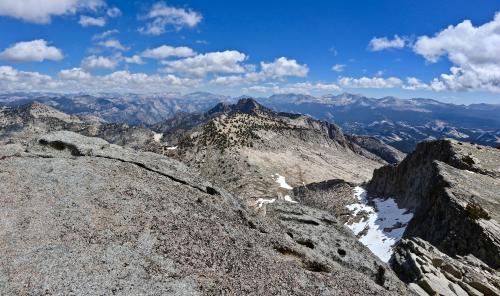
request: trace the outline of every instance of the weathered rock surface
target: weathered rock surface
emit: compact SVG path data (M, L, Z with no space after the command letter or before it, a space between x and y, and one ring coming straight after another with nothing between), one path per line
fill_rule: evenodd
M414 215L405 232L404 237L419 237L429 242L450 256L459 255L463 256L472 254L494 269L500 268L500 150L494 148L458 142L453 140L440 140L420 143L416 150L397 166L386 166L375 171L374 176L367 188L373 193L396 197L399 206L412 209Z
M9 144L0 147L0 295L24 294L121 295L401 295L409 293L403 284L364 247L331 215L288 203L269 207L267 216L256 215L239 199L212 185L181 163L155 154L125 149L96 138L89 138L70 132L55 132L24 144ZM299 237L313 240L314 248L299 242ZM345 254L333 243L338 241ZM314 232L307 228L318 226Z
M358 201L354 196L354 185L339 179L334 179L320 182L307 184L302 186L294 187L292 195L293 199L301 204L311 207L324 210L331 213L344 223L346 222L351 214L352 213L345 207Z
M500 273L487 265L472 255L451 257L441 252L430 244L420 238L403 239L398 245L391 262L392 266L403 280L414 283L409 287L421 296L438 294L448 296L463 295L500 295Z
M392 271L389 266L377 258L353 236L351 231L344 226L335 216L325 211L306 206L296 203L291 203L283 201L278 201L266 205L266 216L278 222L281 227L286 230L287 235L295 242L305 247L307 251L313 251L320 254L324 257L326 262L330 262L334 266L339 265L350 270L357 270L369 275L371 280L390 290L402 290L400 281Z

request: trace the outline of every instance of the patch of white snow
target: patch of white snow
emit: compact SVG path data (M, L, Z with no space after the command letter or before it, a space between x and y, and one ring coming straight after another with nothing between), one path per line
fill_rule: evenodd
M289 195L285 195L284 198L285 201L293 203L297 203L297 201L294 201Z
M286 178L278 174L275 174L276 178L276 180L275 181L280 184L280 187L286 189L291 190L294 188L290 186L290 185L286 183L285 179Z
M162 140L163 134L161 133L154 133L153 138L155 142L160 142L161 138Z
M256 202L257 208L261 208L264 204L267 204L274 203L276 199L269 199L259 198Z
M170 146L172 147L168 147L165 149L169 150L173 150L177 149L177 146Z
M372 200L374 206L368 205L368 199L366 191L358 185L355 189L355 196L360 202L345 206L351 211L354 216L345 224L359 237L359 241L369 248L372 252L384 262L388 262L393 252L392 246L401 239L408 223L412 218L414 214L408 213L406 209L400 209L393 198L381 199L377 198ZM357 216L363 213L362 217Z

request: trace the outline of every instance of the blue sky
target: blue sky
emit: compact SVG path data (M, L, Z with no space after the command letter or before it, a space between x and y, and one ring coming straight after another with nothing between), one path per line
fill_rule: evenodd
M54 91L177 92L208 91L232 95L248 94L258 96L276 93L298 92L318 95L331 93L352 92L375 96L428 97L459 103L489 102L500 103L500 17L500 2L492 0L467 1L172 1L52 0L0 0L0 91Z

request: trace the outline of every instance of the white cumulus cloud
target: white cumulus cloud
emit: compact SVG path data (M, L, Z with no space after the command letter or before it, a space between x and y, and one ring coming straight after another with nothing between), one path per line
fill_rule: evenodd
M159 35L165 33L168 27L172 27L179 30L185 27L193 28L200 23L202 19L202 15L199 13L190 9L178 8L169 6L164 2L158 2L152 6L152 8L144 18L145 19L149 20L145 27L138 28L141 33L152 35Z
M261 62L261 74L267 78L279 78L289 76L304 77L308 75L309 69L307 65L298 64L296 60L292 59L288 59L285 57L281 57L270 63Z
M414 52L423 56L429 63L436 63L441 57L446 57L453 65L450 69L450 73L442 74L431 82L431 88L437 91L446 90L485 90L489 91L500 92L500 13L497 13L492 21L479 26L474 26L471 21L466 20L454 26L450 26L431 37L425 36L418 37L413 47Z
M134 55L130 57L125 57L125 62L131 64L144 64L144 62L140 55Z
M394 88L403 86L403 81L396 77L383 78L381 77L364 77L358 78L346 77L342 77L338 79L338 83L341 87L348 88Z
M213 78L210 82L215 84L224 85L229 85L248 84L271 79L282 79L286 77L306 77L309 71L308 65L300 64L295 60L284 57L280 57L269 63L265 62L260 62L260 70L256 71L255 65L243 65L244 69L244 73L240 75L220 76Z
M198 80L184 78L180 78L172 74L164 75L155 74L151 75L144 73L132 73L128 71L117 71L106 75L94 76L80 68L65 69L60 71L58 77L53 77L36 72L29 72L21 71L9 66L0 66L0 91L57 91L61 92L76 91L122 91L142 93L165 91L178 91L191 89L199 84Z
M103 17L99 17L95 18L95 17L81 15L79 20L79 24L84 27L92 26L96 26L101 27L105 26L106 22L106 21Z
M369 49L372 51L381 51L387 49L392 49L390 48L399 49L405 47L406 43L406 39L398 36L399 35L395 35L393 39L389 39L386 37L378 38L376 37L372 39L369 43Z
M5 91L32 91L39 90L40 85L46 88L54 88L58 86L58 83L49 76L36 72L30 72L20 71L9 66L0 66L0 90Z
M59 73L59 77L64 80L77 80L81 81L82 80L86 80L91 78L90 74L84 70L80 68L71 68L73 69L69 69L61 70Z
M87 69L113 69L118 65L119 61L116 59L107 57L99 56L92 55L83 59L81 64L82 68Z
M141 55L142 57L149 58L158 59L162 59L170 57L190 57L195 55L196 54L191 48L182 46L180 47L174 47L166 45L163 45L152 49L148 49L144 51Z
M211 52L173 61L166 61L162 62L167 66L164 70L167 72L188 74L194 76L202 77L210 73L245 73L245 68L241 63L247 59L246 55L235 50L229 50L221 52Z
M123 45L122 45L120 41L116 39L110 39L108 40L99 42L99 46L100 45L104 47L114 49L124 51L128 49Z
M38 40L19 42L11 46L0 53L0 59L6 60L14 62L23 62L34 61L41 62L45 60L49 60L58 61L63 59L63 55L61 50L53 46L49 46L47 42L42 39L38 39Z
M7 16L28 22L40 24L47 24L51 22L52 16L56 16L74 14L78 11L85 10L95 10L106 5L105 0L0 0L0 16Z

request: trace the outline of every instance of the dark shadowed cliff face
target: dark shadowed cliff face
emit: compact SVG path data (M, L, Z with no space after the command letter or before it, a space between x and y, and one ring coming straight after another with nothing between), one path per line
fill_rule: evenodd
M374 176L368 186L371 193L396 197L399 206L409 208L415 213L405 232L405 237L419 237L431 243L450 256L472 254L493 268L500 268L500 150L494 148L462 143L452 140L442 140L420 143L416 150L397 166L386 166L375 171Z
M264 215L265 205L256 213L237 198L212 185L183 164L157 154L126 149L97 138L89 138L70 132L55 132L28 141L25 145L9 144L0 146L0 214L0 295L76 294L161 295L405 295L409 292L389 268L372 254L333 216L320 210L286 202L275 202Z

